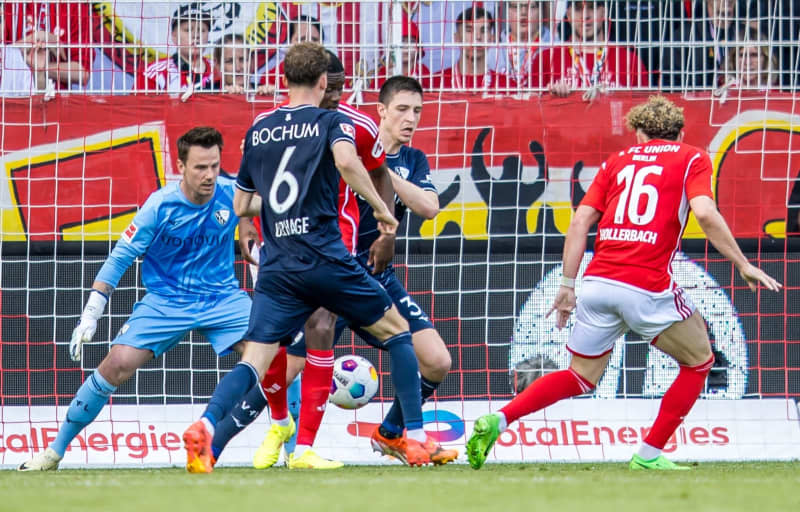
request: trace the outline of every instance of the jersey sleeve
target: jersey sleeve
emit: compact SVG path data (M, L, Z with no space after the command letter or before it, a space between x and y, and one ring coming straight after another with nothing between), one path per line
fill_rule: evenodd
M421 151L415 151L414 166L414 171L409 181L424 190L438 193L438 190L431 180L431 173L428 161L426 155Z
M589 189L579 205L589 206L601 212L606 211L606 199L609 187L610 176L610 162L607 161L602 164Z
M162 200L153 193L148 199L122 234L116 245L96 276L96 280L106 283L115 288L124 273L137 257L145 253L153 241L158 228L158 210Z
M712 165L709 156L704 152L700 152L698 157L693 160L689 168L685 187L687 200L700 196L707 196L713 198L713 194L711 184L713 174Z
M338 112L331 112L328 133L328 144L330 148L333 148L334 144L342 140L347 141L355 145L356 143L356 130L351 120L346 116Z
M256 191L254 183L247 163L249 150L252 148L251 137L251 133L254 133L252 128L247 131L244 141L244 149L237 178L235 183L236 187L246 192L254 192Z
M385 161L385 152L376 127L374 124L369 128L359 123L355 123L357 152L367 170L371 171L381 166Z

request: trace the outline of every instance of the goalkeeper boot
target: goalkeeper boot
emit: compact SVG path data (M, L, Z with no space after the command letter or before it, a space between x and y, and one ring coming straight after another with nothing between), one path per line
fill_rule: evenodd
M211 449L212 437L202 420L198 420L191 425L183 434L184 447L187 453L187 459L186 468L189 473L209 473L213 471L215 461Z
M466 448L468 459L470 464L473 469L479 469L483 466L490 451L500 434L500 417L495 414L489 414L480 417L475 423L473 432L467 443Z
M344 466L343 462L323 458L310 449L306 449L300 456L296 457L292 454L289 455L288 464L289 469L313 469L320 470L337 469Z
M52 448L48 447L47 449L34 455L31 459L23 463L18 466L18 471L47 471L56 470L62 457L57 454Z
M423 445L428 452L431 461L436 465L443 465L453 461L458 457L458 451L454 449L448 449L444 448L436 441L432 437L428 436L427 440Z
M646 460L641 457L637 454L634 454L630 462L629 467L632 470L664 470L668 471L673 470L682 471L691 469L690 467L678 465L669 460L662 455L660 455L654 459Z
M272 423L269 430L261 444L254 454L253 461L253 467L257 469L263 469L271 467L278 461L283 444L289 440L296 431L296 427L293 417L288 415L289 423L287 426L282 426L276 423Z

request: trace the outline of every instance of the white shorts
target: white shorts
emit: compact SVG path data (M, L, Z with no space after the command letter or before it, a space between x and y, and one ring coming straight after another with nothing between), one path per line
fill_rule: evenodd
M674 323L690 318L696 306L680 287L656 295L622 283L616 284L610 281L588 278L583 280L577 303L575 325L570 334L567 349L576 355L588 358L598 358L613 350L615 341L631 329L647 340L652 340Z

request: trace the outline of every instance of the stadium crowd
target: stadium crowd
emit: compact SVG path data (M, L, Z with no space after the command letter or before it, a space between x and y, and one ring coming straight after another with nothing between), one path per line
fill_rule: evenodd
M4 2L0 16L2 38L0 95L16 96L67 91L94 94L146 93L198 91L271 94L286 87L281 81L282 61L289 44L306 40L320 42L340 57L345 67L348 87L376 91L389 76L402 73L418 78L426 89L497 94L545 91L561 96L583 89L591 98L596 92L624 88L648 88L669 91L732 89L796 91L799 71L797 43L800 38L800 0L566 0L536 1L503 0L499 1L297 3L293 2L147 2L124 4L104 2Z

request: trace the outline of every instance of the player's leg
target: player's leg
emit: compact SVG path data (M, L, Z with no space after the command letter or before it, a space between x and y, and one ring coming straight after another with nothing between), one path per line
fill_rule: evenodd
M261 383L262 393L270 407L271 424L262 442L255 452L253 458L253 466L257 469L263 469L271 467L277 462L280 456L282 446L291 439L296 438L298 419L298 415L290 415L288 404L288 381L298 375L304 361L306 351L304 334L301 330L294 338L294 342L283 349L284 355L280 355L284 360L278 364L274 361Z
M177 343L192 326L194 320L191 312L171 307L153 295L147 295L136 304L130 317L114 341L109 352L98 367L80 386L67 411L66 420L61 424L56 438L47 449L19 466L20 471L56 469L73 439L89 424L94 420L107 402L111 394L147 361L162 354Z
M481 468L496 440L509 424L528 414L538 411L563 399L583 394L592 391L604 372L615 341L628 329L617 313L615 304L609 301L609 291L601 283L585 281L576 312L575 324L566 347L573 355L568 369L553 372L538 378L500 411L476 419L473 432L467 444L467 453L470 464L475 469Z
M632 458L630 465L631 469L690 469L686 466L677 466L660 454L666 443L689 412L702 391L707 377L714 363L714 359L704 321L696 310L685 320L676 322L657 337L654 344L657 348L676 359L680 367L678 375L663 397L657 418L636 454Z
M302 379L299 371L295 373L296 376L287 389L287 396L289 412L295 423L299 421L301 398L301 391ZM297 437L296 432L284 443L284 450L288 458L291 457L294 452L296 445L296 439Z
M324 308L320 308L311 315L305 325L306 360L302 378L300 412L295 450L289 461L289 468L324 469L334 469L344 466L341 462L324 459L311 450L323 417L333 375L333 345L337 316Z
M287 287L302 286L302 282L282 282L297 280L298 276L273 272L259 277L255 292L245 339L245 347L241 359L225 377L219 381L200 420L192 424L184 434L184 442L187 452L187 469L191 472L210 472L213 468L212 440L216 426L229 414L242 419L249 415L249 403L243 400L254 387L258 386L279 350L279 342L295 332L309 314L309 306L290 294L275 293L275 289L287 289Z

